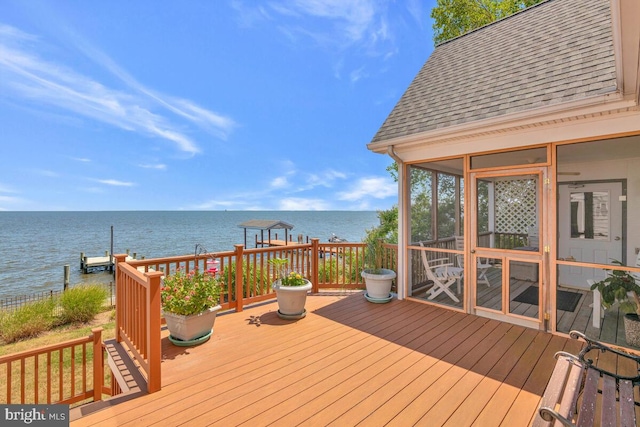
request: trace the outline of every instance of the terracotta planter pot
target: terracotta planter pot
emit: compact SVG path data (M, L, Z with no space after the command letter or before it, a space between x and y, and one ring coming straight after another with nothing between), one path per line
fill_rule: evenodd
M212 331L217 313L221 308L220 304L201 313L188 316L165 312L163 314L166 321L167 327L172 337L182 341L191 341L204 336Z
M312 289L311 281L305 280L306 284L302 286L282 286L279 279L272 284L272 288L276 293L279 310L278 309L278 314L281 318L288 319L298 319L304 317L306 314L305 305L308 291Z
M378 273L374 273L370 270L362 270L361 275L365 282L368 296L373 299L385 299L389 298L393 280L396 276L396 274L393 270L385 269L380 269Z

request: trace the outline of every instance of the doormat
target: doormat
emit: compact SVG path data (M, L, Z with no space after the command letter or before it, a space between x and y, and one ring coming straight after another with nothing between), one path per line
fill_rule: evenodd
M557 309L565 311L573 312L576 308L582 294L576 292L562 291L557 291ZM519 302L534 305L538 305L539 290L538 286L529 286L528 288L513 299L514 302Z

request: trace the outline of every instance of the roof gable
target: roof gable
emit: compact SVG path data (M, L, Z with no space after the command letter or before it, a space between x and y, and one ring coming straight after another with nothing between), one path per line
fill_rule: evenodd
M549 0L522 12L440 45L434 51L372 140L377 142L524 111L617 91L615 62L609 0Z

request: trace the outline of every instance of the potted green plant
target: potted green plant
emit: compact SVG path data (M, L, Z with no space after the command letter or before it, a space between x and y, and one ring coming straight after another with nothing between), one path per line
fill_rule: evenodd
M219 304L221 288L214 272L194 270L186 273L183 269L178 269L175 273L164 278L161 290L161 301L163 313L170 333L169 340L177 345L194 345L204 342L209 339L213 331L216 315L221 308Z
M396 273L392 270L380 267L383 257L383 247L382 240L375 238L371 238L366 243L364 255L364 270L360 273L365 282L366 290L365 297L368 301L376 303L382 303L389 302L392 297L390 293L393 281L396 277Z
M637 278L627 271L616 269L605 269L609 272L607 277L591 286L591 290L596 290L600 291L602 304L606 308L610 307L618 301L620 309L624 314L625 338L628 344L640 348L640 286ZM621 262L616 260L612 260L612 264L623 266Z
M305 307L307 292L313 288L311 282L298 272L287 270L286 266L289 260L284 258L274 258L268 261L275 267L275 274L276 280L273 282L272 287L276 294L279 309L277 313L280 318L291 320L295 320L300 319L306 316L306 311Z

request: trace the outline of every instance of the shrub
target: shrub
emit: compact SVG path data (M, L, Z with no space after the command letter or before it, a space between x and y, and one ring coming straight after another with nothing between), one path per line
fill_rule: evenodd
M108 295L107 289L99 285L83 285L68 289L62 295L59 300L61 311L59 318L60 324L73 323L85 323L93 320L96 315L101 312Z
M0 337L7 343L12 343L23 339L35 337L41 333L50 329L54 323L54 310L56 301L51 298L23 305L16 310L0 312Z
M269 284L268 271L257 265L255 269L252 264L243 261L243 285L245 296L256 296L266 294L269 289ZM235 280L236 278L236 264L233 262L225 266L220 274L220 280L223 287L223 293L227 291L227 284L230 288L228 290L231 300L236 300L235 290L236 286Z

